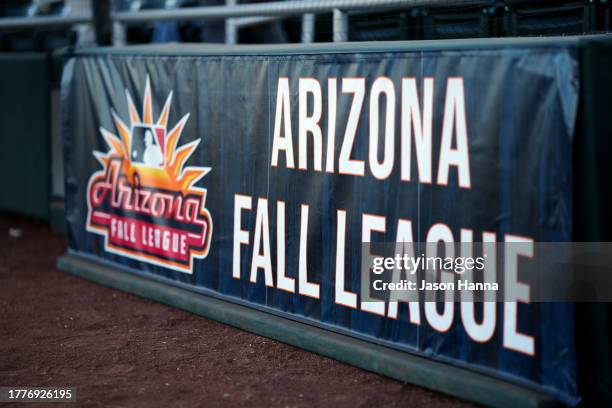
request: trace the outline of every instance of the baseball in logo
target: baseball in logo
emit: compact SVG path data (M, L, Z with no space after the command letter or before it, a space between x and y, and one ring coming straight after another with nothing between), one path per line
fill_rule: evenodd
M186 162L199 145L200 139L178 147L179 139L189 117L187 113L169 132L167 128L172 98L170 93L157 120L153 119L153 105L150 81L147 76L141 116L126 89L126 94L129 111L129 124L125 123L116 112L112 111L117 134L103 128L99 129L108 146L108 152L93 151L94 155L103 168L91 175L88 183L87 198L88 210L87 231L105 236L105 251L185 273L193 273L193 258L204 258L208 254L213 227L211 216L205 206L207 190L194 185L210 171L210 167L185 166Z

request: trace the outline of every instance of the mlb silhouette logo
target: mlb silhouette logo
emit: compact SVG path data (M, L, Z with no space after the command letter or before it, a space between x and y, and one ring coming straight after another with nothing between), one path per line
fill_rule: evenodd
M165 166L164 159L165 133L164 128L160 127L141 125L135 125L132 130L130 158L133 164L139 164L152 167L161 167Z

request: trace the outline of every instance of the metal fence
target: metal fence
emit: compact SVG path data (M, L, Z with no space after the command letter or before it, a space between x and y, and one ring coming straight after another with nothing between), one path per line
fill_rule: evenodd
M71 27L78 24L83 24L106 28L109 41L101 41L98 33L98 44L120 44L127 26L136 24L163 21L189 21L216 20L225 22L225 44L237 44L239 29L289 18L301 17L301 41L306 43L315 41L315 19L324 16L329 20L331 15L332 39L336 42L349 41L349 15L376 13L388 11L402 12L406 15L419 11L429 13L427 21L442 22L448 25L448 21L454 21L460 31L461 27L461 16L444 17L451 10L458 14L470 13L481 16L483 21L501 10L507 12L511 9L517 10L511 17L504 20L507 35L523 35L517 28L517 19L525 17L522 7L541 8L531 14L537 16L547 12L546 7L558 7L549 13L583 7L586 11L582 13L585 23L577 27L587 27L582 32L591 32L595 26L608 30L610 26L610 2L606 0L585 0L582 7L579 0L572 1L572 7L561 1L495 0L292 0L242 4L239 0L225 0L225 5L185 7L180 9L178 0L164 1L165 7L155 8L113 8L113 0L66 0L65 12L54 15L41 15L36 13L37 7L29 16L0 18L0 29L15 29ZM576 25L574 21L562 21L551 18L552 24L557 24L555 34L577 34L576 30L563 31L563 25L572 24ZM32 0L32 4L53 2L58 0ZM487 28L483 36L497 36ZM536 30L532 35L548 34L543 28L540 32ZM438 38L435 34L424 38ZM533 17L527 13L525 20ZM528 27L524 35L530 35ZM367 17L363 17L362 22L367 22ZM595 13L600 8L605 11Z
M339 42L348 40L348 11L376 11L400 9L406 10L417 7L428 7L453 6L485 4L487 1L463 0L398 0L295 0L240 4L235 0L226 0L226 5L179 8L165 8L130 11L111 11L108 17L115 27L120 27L124 24L155 21L208 20L225 20L225 43L234 45L237 41L237 33L240 28L272 21L291 16L302 16L302 42L312 42L314 38L315 18L317 14L331 13L333 17L333 41ZM39 15L10 18L0 18L0 29L63 27L68 27L78 24L93 24L95 12L89 11L50 16Z

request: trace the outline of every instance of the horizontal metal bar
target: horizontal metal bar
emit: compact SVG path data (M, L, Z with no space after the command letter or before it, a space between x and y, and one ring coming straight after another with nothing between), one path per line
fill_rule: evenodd
M66 16L52 16L30 17L0 18L0 28L5 29L40 27L62 27L71 26L77 24L89 23L92 22L92 15L87 13L88 14L78 14Z
M220 19L236 17L267 16L283 16L298 15L306 13L322 13L331 12L335 9L346 11L406 8L423 6L432 7L450 7L449 0L305 0L289 0L291 1L241 4L226 6L213 6L182 8L169 10L165 9L155 9L133 12L129 11L117 12L112 15L113 19L124 23L157 20L183 20L206 19ZM479 0L455 0L451 5L460 6L480 4L489 4L491 1Z
M267 23L274 22L281 20L284 16L256 16L254 17L248 17L238 18L234 20L234 23L237 28L240 28L248 26L254 26Z

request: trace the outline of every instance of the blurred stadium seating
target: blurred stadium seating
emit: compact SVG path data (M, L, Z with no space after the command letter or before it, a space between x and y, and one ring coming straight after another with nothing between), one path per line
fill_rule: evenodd
M608 32L610 28L610 0L505 0L474 1L467 3L448 0L447 4L438 5L434 7L404 7L400 9L381 12L349 11L349 41L361 41L443 39L485 37L562 35ZM128 44L175 41L184 42L225 42L225 25L223 21L203 20L199 21L161 22L142 22L125 24L124 42ZM80 32L73 27L59 28L36 27L0 29L0 50L6 52L35 51L46 51L77 44ZM254 25L241 26L236 40L241 43L261 43L300 42L302 21L299 16L273 19ZM89 8L91 3L87 0L3 0L0 5L0 18L55 16L69 15L79 8ZM112 11L136 11L225 5L226 0L112 0ZM314 42L333 41L332 17L327 13L316 16ZM252 3L258 0L242 0L237 3Z
M37 28L35 29L12 29L0 31L0 50L6 52L15 52L48 51L59 48L74 45L76 41L76 32L71 28L62 28L58 29L46 28ZM0 17L7 17L61 16L68 12L68 8L65 1L57 0L38 1L18 0L3 0L0 6Z

